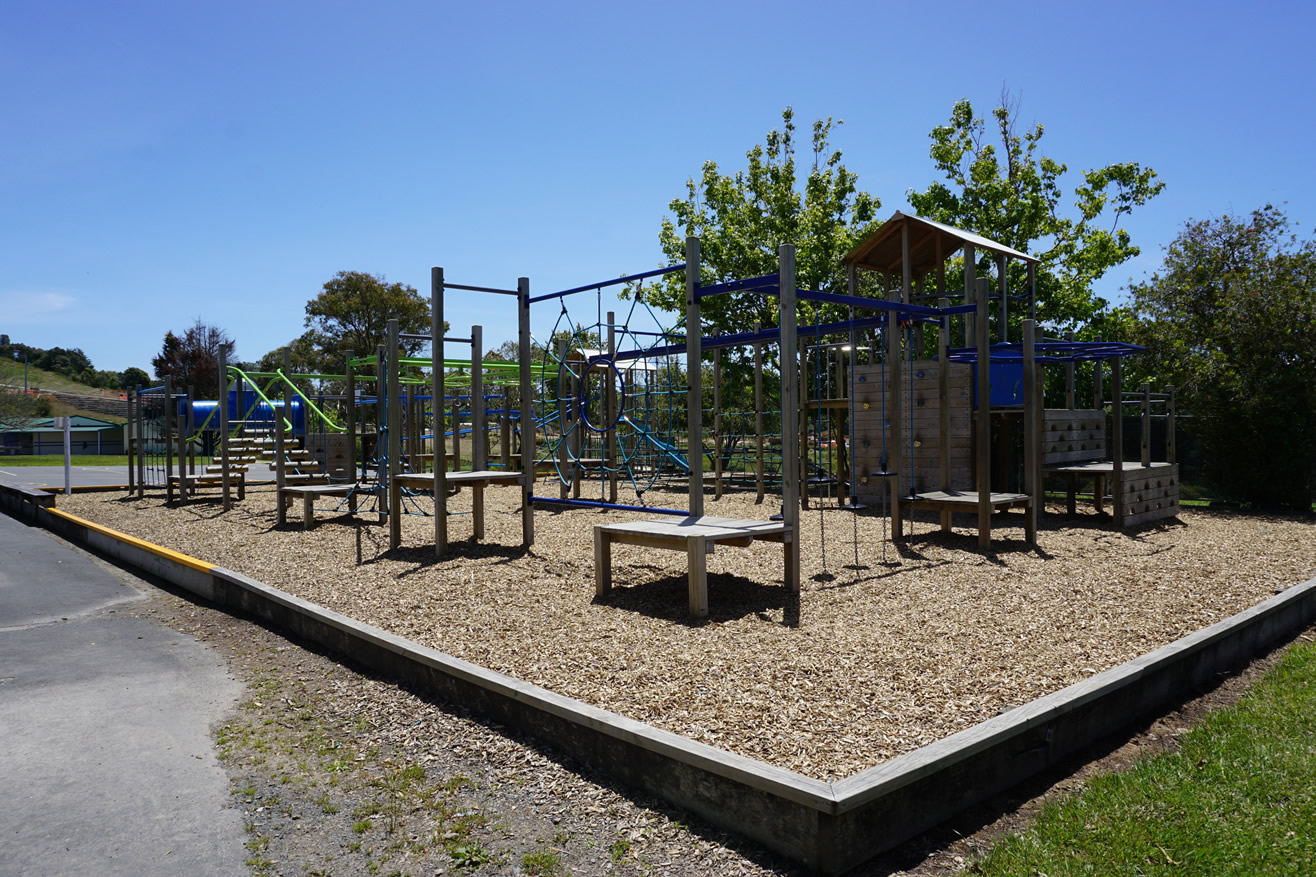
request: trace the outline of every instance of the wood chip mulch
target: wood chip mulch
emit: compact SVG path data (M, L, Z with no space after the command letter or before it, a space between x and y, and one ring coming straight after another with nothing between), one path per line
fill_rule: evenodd
M373 515L337 516L326 499L315 530L303 532L298 502L284 527L276 527L273 490L255 488L227 514L212 494L184 505L166 506L159 495L137 501L117 492L59 496L58 507L129 534L241 572L271 585L452 655L690 738L825 781L849 776L1112 667L1232 615L1316 574L1316 526L1308 519L1183 510L1180 518L1121 534L1096 515L1044 515L1037 553L1025 548L1021 515L997 517L993 553L979 552L973 529L942 536L933 523L917 522L908 548L900 552L886 540L888 522L878 512L802 511L803 592L795 602L781 584L781 546L722 547L708 559L710 618L699 624L688 617L685 553L614 546L614 591L597 601L593 591L592 524L650 517L638 512L537 510L535 545L520 549L519 489L489 488L485 543L472 543L470 516L450 517L451 554L435 561L432 518L406 516L401 550L387 551L387 528ZM731 494L705 504L708 515L764 520L780 507L776 499L756 506L751 495ZM653 491L646 498L655 506L685 507L684 494ZM450 510L470 510L468 491L449 499Z

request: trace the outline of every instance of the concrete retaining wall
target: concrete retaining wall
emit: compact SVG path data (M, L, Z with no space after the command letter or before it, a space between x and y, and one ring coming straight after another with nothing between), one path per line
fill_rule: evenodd
M246 576L145 543L52 509L40 508L37 520L66 538L164 578L227 609L242 612L467 709L531 737L627 785L662 798L824 873L839 873L930 828L957 812L1052 766L1083 747L1184 700L1201 683L1246 663L1250 658L1292 636L1316 619L1316 578L1288 590L1251 609L1141 657L935 743L832 785L709 747L440 653L272 588Z

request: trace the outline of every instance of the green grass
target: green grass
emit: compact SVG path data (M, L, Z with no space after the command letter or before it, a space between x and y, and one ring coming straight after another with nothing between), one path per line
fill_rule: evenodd
M974 872L991 875L1150 874L1203 875L1316 874L1316 645L1300 641L1266 677L1234 707L1213 714L1180 740L1180 751L1145 759L1128 772L1094 779L1082 793L1043 808L1032 830L1003 840L974 866Z
M49 454L47 455L24 455L0 456L0 468L44 466L63 466L63 454ZM127 455L82 455L76 454L71 456L71 465L78 466L124 467L126 472L128 461Z

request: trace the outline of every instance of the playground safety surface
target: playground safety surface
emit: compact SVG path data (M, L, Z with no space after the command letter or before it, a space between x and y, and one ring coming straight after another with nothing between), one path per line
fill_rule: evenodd
M519 490L486 493L486 543L469 543L469 518L450 519L451 555L438 562L432 554L432 519L413 515L403 521L404 548L387 551L387 529L369 514L353 519L319 511L317 529L304 533L298 519L276 528L273 490L256 488L227 515L210 499L165 508L162 496L130 501L120 494L60 496L59 508L127 533L248 574L263 582L458 657L714 746L824 780L841 779L1100 672L1209 625L1307 579L1316 571L1316 535L1310 522L1276 517L1184 511L1179 520L1122 534L1094 516L1043 518L1037 554L1023 546L1022 518L1007 516L994 526L994 553L980 553L971 531L942 536L931 523L915 523L915 537L902 553L885 541L882 515L817 509L802 513L803 590L796 602L780 583L781 548L770 544L720 551L708 558L710 618L698 624L687 617L685 556L620 546L614 553L614 590L600 600L593 597L592 524L644 518L643 512L539 511L535 544L527 554L520 547ZM767 518L777 507L754 504L752 495L731 494L707 505L707 512L738 518ZM647 498L657 506L682 507L685 496L654 491Z

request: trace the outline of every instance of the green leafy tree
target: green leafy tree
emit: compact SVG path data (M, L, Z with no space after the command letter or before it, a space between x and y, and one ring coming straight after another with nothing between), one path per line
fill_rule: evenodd
M340 271L324 285L322 291L305 305L305 326L311 331L302 336L306 344L319 348L320 361L315 367L322 372L341 373L346 351L351 350L358 356L372 355L378 346L386 342L388 320L398 319L401 333L429 334L431 326L429 302L414 287L399 283L387 283L383 276L354 271ZM422 350L423 342L405 339L400 346L410 356Z
M220 389L220 378L218 370L218 355L222 348L230 362L234 357L235 343L223 329L205 324L199 318L180 337L171 331L166 333L160 354L151 359L156 378L172 377L174 387L179 391L185 391L189 386L194 387L199 399L217 399Z
M1285 213L1269 204L1247 215L1189 222L1167 249L1163 267L1147 281L1131 286L1132 302L1142 321L1137 332L1166 381L1173 384L1194 416L1193 429L1204 445L1208 478L1230 495L1260 506L1310 512L1316 484L1316 242L1298 240Z
M1108 303L1091 293L1091 284L1112 269L1141 253L1126 230L1119 228L1120 220L1161 192L1164 186L1153 170L1128 161L1084 172L1074 194L1076 212L1067 216L1061 207L1062 179L1068 168L1040 151L1044 128L1038 123L1019 133L1018 103L1005 94L989 118L977 115L967 99L957 102L947 124L933 129L930 155L945 181L933 182L924 192L908 192L909 201L919 215L976 233L1041 259L1037 272L1038 320L1057 328L1077 328L1098 319ZM1012 288L1023 288L1023 267L1009 281ZM986 272L989 261L982 259L981 270ZM948 286L959 283L948 276Z
M779 245L796 244L797 287L844 292L843 256L878 225L875 216L881 201L858 188L858 175L844 167L841 150L831 147L832 128L843 123L830 118L813 122L808 173L801 181L796 162L796 128L792 108L782 111L783 129L769 132L765 142L747 151L748 169L724 175L714 161L705 162L699 179L688 179L685 196L669 202L674 217L663 219L659 242L669 263L684 262L686 235L701 236L701 283L709 284L776 273ZM757 320L765 326L776 326L776 298L744 293L705 299L701 310L706 335L750 330ZM642 293L649 304L678 313L684 312L684 276L671 275L661 284L645 288Z
M132 389L139 385L144 388L151 386L151 379L149 374L145 371L136 367L130 367L119 374L119 386L124 389Z

